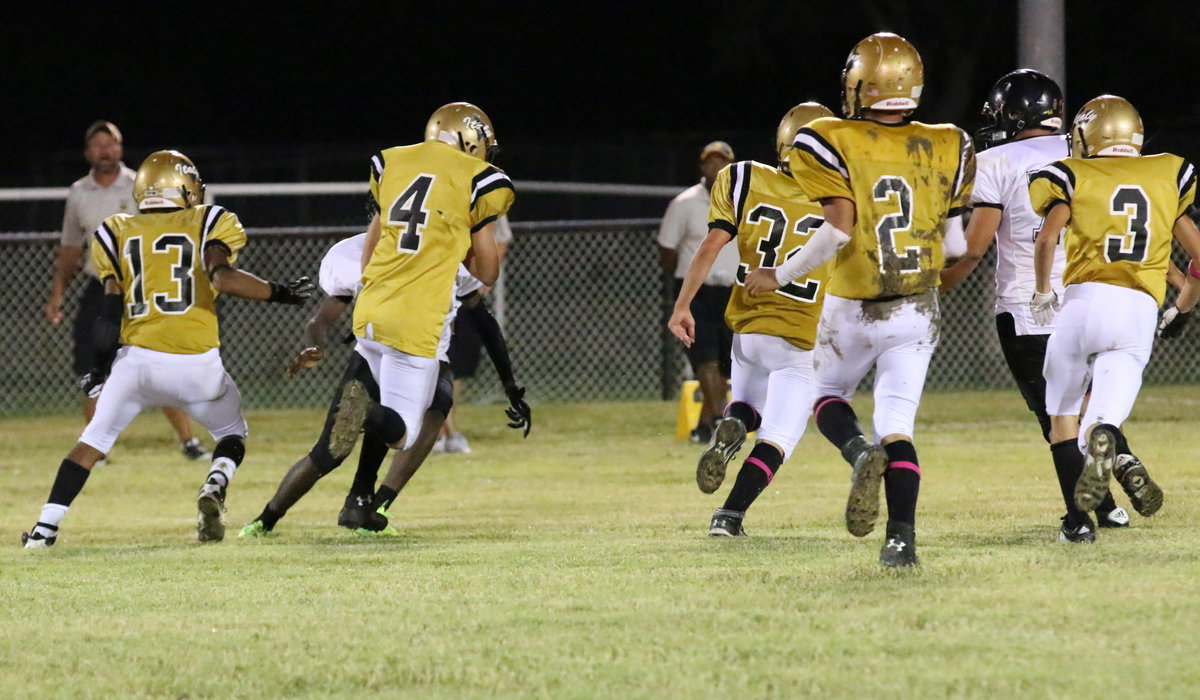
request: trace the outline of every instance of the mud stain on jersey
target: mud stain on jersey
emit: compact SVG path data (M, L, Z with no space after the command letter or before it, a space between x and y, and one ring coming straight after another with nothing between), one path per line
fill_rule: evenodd
M923 153L925 160L931 160L933 155L933 144L929 139L915 135L907 137L906 150L911 157L920 158Z

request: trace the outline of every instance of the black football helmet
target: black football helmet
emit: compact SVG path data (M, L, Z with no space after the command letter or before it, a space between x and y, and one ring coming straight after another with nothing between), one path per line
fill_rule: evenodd
M980 150L1009 141L1022 130L1037 127L1059 130L1063 126L1064 103L1062 91L1055 81L1043 73L1030 69L1020 69L1003 76L993 86L982 110L985 120L985 126L976 132L977 145Z

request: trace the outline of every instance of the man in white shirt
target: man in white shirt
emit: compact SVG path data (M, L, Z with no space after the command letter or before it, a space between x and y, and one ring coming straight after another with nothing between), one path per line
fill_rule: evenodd
M716 419L722 415L731 363L732 332L725 323L724 314L734 282L739 261L736 246L726 246L720 253L691 304L691 311L695 321L695 341L688 349L688 357L700 385L703 401L698 423L691 435L692 441L708 444ZM700 182L676 196L669 205L664 215L657 240L662 268L674 276L673 297L677 297L684 277L697 250L708 234L709 224L710 188L718 172L735 160L733 149L724 141L712 141L701 150L699 167L702 175Z
M91 259L86 253L92 235L103 220L116 213L137 213L132 193L136 172L123 164L123 137L116 125L107 121L96 121L86 130L84 155L91 168L89 173L72 184L67 197L61 236L50 290L43 311L53 324L63 321L62 307L66 289L81 267L87 280L73 325L73 370L80 379L94 367L93 326L99 314L104 292ZM189 459L198 460L209 456L198 440L192 436L189 417L181 409L163 408L164 413L177 433L183 454ZM84 420L91 421L100 389L99 386L83 399Z
M1045 407L1046 384L1043 369L1048 339L1055 329L1054 324L1038 325L1033 321L1029 302L1035 291L1033 256L1035 237L1043 219L1033 211L1029 196L1029 175L1069 155L1068 137L1062 133L1063 101L1061 90L1051 78L1034 70L1022 69L1005 75L993 87L983 111L989 124L978 133L981 150L978 154L975 186L971 200L973 214L967 230L968 254L941 272L943 292L967 277L995 239L996 243L995 315L1002 352L1023 398L1038 420L1044 438L1050 444L1050 420ZM1075 440L1050 445L1067 510L1059 540L1072 542L1093 541L1095 525L1088 514L1078 510L1074 502L1075 479L1081 458ZM1123 527L1129 524L1128 512L1116 505L1110 493L1095 513L1100 527ZM1059 246L1055 251L1051 276L1053 289L1060 299L1063 295L1062 277L1065 266L1065 247Z

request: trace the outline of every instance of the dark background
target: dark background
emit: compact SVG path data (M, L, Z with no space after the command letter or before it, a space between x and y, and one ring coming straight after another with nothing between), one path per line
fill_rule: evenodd
M5 3L0 12L0 53L5 99L0 115L0 186L66 185L86 171L80 153L84 128L98 117L115 121L126 135L126 160L133 168L151 150L173 146L192 156L209 182L360 180L366 176L366 158L378 148L417 141L429 112L446 101L469 100L486 109L504 146L499 163L517 179L684 184L694 181L697 150L714 137L731 141L739 156L771 161L773 129L788 107L811 98L838 110L841 66L855 41L876 30L893 30L914 41L926 63L926 88L917 118L975 128L986 91L997 77L1017 66L1017 2L860 0L796 2L744 0L737 2L554 3L517 2ZM1200 52L1200 2L1067 0L1068 117L1084 100L1106 91L1125 96L1139 108L1147 125L1149 151L1172 149L1200 159L1200 93L1196 89ZM527 203L525 217L541 218Z

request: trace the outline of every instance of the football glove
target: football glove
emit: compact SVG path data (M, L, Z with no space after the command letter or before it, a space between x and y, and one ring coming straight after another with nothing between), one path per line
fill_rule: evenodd
M1053 320L1059 308L1057 294L1053 291L1046 293L1035 292L1029 305L1036 325L1043 326L1050 324Z
M510 421L507 426L514 429L524 429L523 437L527 437L531 429L532 423L531 407L524 401L525 388L515 386L505 390L511 405L504 410Z
M292 305L300 305L311 296L315 286L307 275L286 283L268 282L271 291L267 301Z
M107 373L103 374L95 370L82 376L79 381L79 386L88 398L94 399L98 397L107 378Z
M1179 337L1182 333L1186 324L1190 318L1192 312L1180 312L1176 306L1173 305L1165 310L1160 321L1157 334L1161 338L1169 339Z

